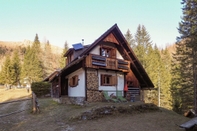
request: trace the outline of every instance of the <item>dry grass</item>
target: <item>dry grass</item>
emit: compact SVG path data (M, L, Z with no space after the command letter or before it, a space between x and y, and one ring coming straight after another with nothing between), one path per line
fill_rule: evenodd
M31 96L31 92L28 93L26 89L25 88L19 89L13 89L7 90L0 88L0 103L8 101L9 101L25 98L29 98Z
M106 106L127 106L131 105L133 106L141 104L140 102L136 103L122 103L118 104L114 103L92 103L84 107L73 105L58 104L49 98L47 99L39 99L39 102L41 110L41 114L32 114L30 109L26 111L6 117L0 118L0 131L59 131L116 131L157 131L183 131L175 124L181 124L189 119L168 110L162 108L160 112L154 112L134 114L121 114L113 116L106 116L98 119L90 120L84 120L86 121L78 120L70 121L70 118L78 116L83 112L91 110L92 108L96 108ZM10 105L6 108L18 108L17 105Z

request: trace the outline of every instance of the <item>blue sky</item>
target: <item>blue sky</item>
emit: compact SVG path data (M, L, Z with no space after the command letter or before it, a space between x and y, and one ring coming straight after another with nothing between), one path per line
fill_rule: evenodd
M51 44L63 47L66 40L71 48L72 44L80 42L82 38L85 39L85 44L90 44L114 24L117 23L117 24L124 35L129 28L133 36L135 35L138 24L144 25L149 33L154 45L155 43L160 47L164 47L175 42L176 38L179 34L177 30L178 24L181 20L182 12L182 5L180 4L181 0L58 0L0 0L0 41L18 41L29 40L33 41L36 33L37 33L41 42L47 39Z

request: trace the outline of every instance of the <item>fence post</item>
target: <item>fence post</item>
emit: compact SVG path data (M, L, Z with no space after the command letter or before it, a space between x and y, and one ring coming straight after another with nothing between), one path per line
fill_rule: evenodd
M36 102L36 96L34 92L32 92L32 105L33 113L37 112L37 108L36 105L37 107Z

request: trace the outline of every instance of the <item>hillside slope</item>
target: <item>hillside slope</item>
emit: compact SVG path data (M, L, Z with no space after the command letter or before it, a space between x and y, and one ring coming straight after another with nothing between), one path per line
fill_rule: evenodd
M4 41L0 41L0 72L2 67L2 66L5 60L5 56L8 55L12 56L15 49L19 49L19 53L21 61L23 64L23 60L26 48L29 46L31 46L33 42L28 40L25 40L21 42L14 42ZM52 52L51 57L52 57L51 64L54 69L59 68L59 60L63 51L63 48L61 48L57 46L51 45L50 43L51 49L51 54ZM43 52L45 51L44 47L45 49L45 44L43 43L41 43L41 48L43 51Z
M8 41L0 41L0 47L3 47L9 49L13 49L19 47L27 47L32 45L33 41L27 40L25 40L20 42ZM49 45L51 45L52 53L57 54L61 54L63 50L63 48L56 46L55 46L51 44ZM42 43L41 44L41 48L44 49L44 45L46 44Z

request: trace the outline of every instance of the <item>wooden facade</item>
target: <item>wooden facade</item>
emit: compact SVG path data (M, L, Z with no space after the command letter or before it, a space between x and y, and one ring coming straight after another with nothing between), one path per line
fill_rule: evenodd
M125 72L129 72L129 68L130 62L126 60L117 59L113 58L108 58L103 56L91 54L87 56L86 59L85 64L86 62L85 66L89 68L102 69L107 69L120 71Z

